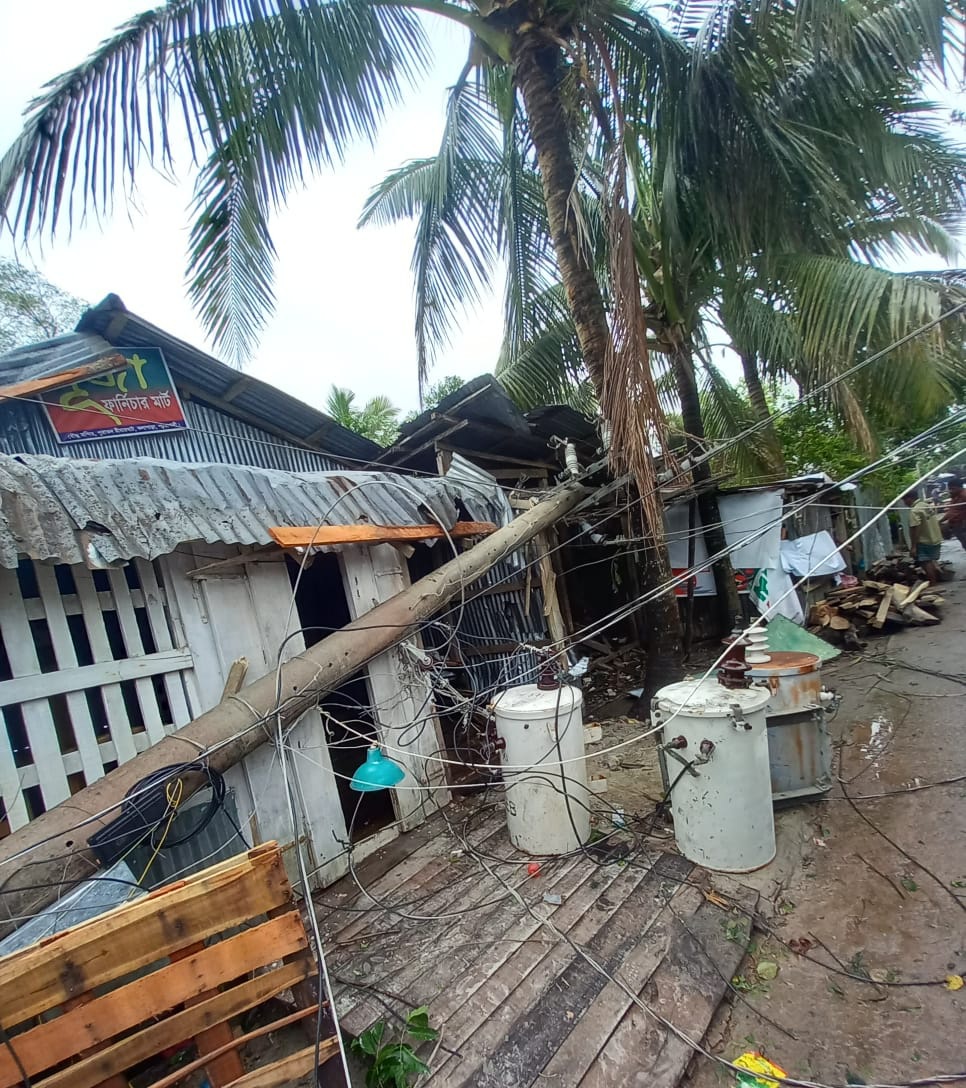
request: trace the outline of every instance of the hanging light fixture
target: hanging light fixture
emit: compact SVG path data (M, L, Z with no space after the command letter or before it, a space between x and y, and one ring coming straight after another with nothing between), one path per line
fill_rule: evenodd
M384 756L377 745L373 745L369 748L365 762L354 773L350 782L350 788L357 792L373 792L393 787L399 784L405 776L405 770L398 764Z

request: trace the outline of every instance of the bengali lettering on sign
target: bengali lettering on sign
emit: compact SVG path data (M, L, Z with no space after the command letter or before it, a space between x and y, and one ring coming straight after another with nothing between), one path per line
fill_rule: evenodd
M161 350L157 348L117 348L115 352L129 361L126 368L61 387L43 394L41 399L58 440L61 444L107 438L186 429L188 424Z

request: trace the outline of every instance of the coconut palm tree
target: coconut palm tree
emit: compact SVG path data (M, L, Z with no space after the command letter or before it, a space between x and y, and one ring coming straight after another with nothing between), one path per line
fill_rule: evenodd
M270 214L313 170L339 162L353 138L374 138L386 112L418 78L431 59L421 18L437 18L466 28L471 48L451 101L450 118L463 114L461 92L473 79L504 86L533 153L554 258L586 372L614 432L613 460L638 478L644 520L660 543L661 521L651 450L663 442L663 420L648 366L625 186L623 123L641 115L654 88L669 32L635 0L169 0L133 19L83 63L51 82L30 108L22 134L0 162L0 217L21 231L66 229L77 214L109 212L117 189L132 185L144 165L171 166L180 137L186 139L198 168L189 257L189 291L215 343L244 357L256 339L273 302ZM609 170L607 210L614 268L611 312L607 311L574 196L580 158L592 142L606 151ZM673 600L665 606L664 630L676 627ZM457 284L464 273L458 260L448 272Z
M356 407L356 394L348 389L332 385L326 401L326 412L339 424L385 447L391 445L398 433L399 427L398 418L401 411L386 396L376 395L365 402L361 407Z
M636 117L638 141L629 153L635 184L633 246L646 297L647 345L657 366L664 359L679 402L689 451L699 455L706 441L697 369L707 380L703 399L715 425L755 422L704 353L709 315L715 313L757 378L759 357L767 351L773 370L811 375L810 385L846 368L865 345L869 350L937 313L942 292L923 279L892 276L852 257L852 246L868 258L908 244L946 255L952 250L947 229L962 211L966 160L930 128L927 107L918 101L921 73L942 63L939 7L928 24L915 6L853 5L837 25L833 49L814 25L804 34L790 6L764 26L756 22L757 6L716 8L712 20L686 29L697 4L681 10L682 37L664 39L660 69L648 92L649 110ZM461 94L436 157L409 163L388 177L370 197L362 222L416 217L417 328L421 344L440 342L453 309L474 296L499 261L506 265L505 346L497 373L523 404L556 399L584 405L592 392L556 269L540 201L537 159L502 90L478 85ZM877 389L900 389L926 406L947 394L952 368L963 365L940 331L893 356ZM584 159L573 203L606 292L621 293L610 274L606 224L606 163ZM698 462L694 471L713 552L724 545L708 464ZM856 388L841 382L833 404L871 441ZM740 450L776 468L781 455L765 435ZM723 563L716 571L722 603L734 584Z

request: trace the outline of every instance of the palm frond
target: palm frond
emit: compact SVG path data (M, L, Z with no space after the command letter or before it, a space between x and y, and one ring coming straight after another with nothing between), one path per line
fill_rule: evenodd
M79 214L110 212L116 190L132 186L141 163L170 166L179 133L187 137L194 159L205 161L195 207L208 221L195 228L191 261L194 298L209 329L236 351L248 346L269 305L272 251L267 232L267 213L313 170L342 158L351 141L359 137L373 139L386 111L425 66L429 51L418 18L403 6L344 0L308 4L298 0L174 0L129 22L82 64L51 82L29 109L22 133L0 162L0 216L25 234L45 228L53 232L65 215L71 224ZM224 284L249 253L261 267L246 290L226 291ZM260 309L230 317L232 307ZM238 221L224 211L238 208ZM215 218L224 228L216 238Z
M751 405L710 360L702 358L701 408L706 438L712 443L729 439L744 433L757 422ZM720 470L733 472L739 482L779 476L782 468L780 461L775 457L775 447L763 431L757 431L741 442L728 447L724 463L715 467Z
M267 318L274 308L274 267L275 249L269 232L267 214L256 182L250 177L241 176L235 163L216 152L199 175L193 208L194 220L189 243L188 292L208 334L239 367L252 355Z
M504 178L503 150L494 106L483 84L468 80L469 66L451 92L440 149L435 157L412 162L391 173L368 196L359 225L392 223L416 217L417 227L412 264L415 277L416 317L415 321L420 388L424 388L434 352L448 341L455 313L479 300L481 289L490 283L499 249L500 193Z
M593 388L587 376L575 329L567 308L565 293L561 285L557 284L546 290L534 300L534 317L531 339L523 341L506 337L495 374L509 394L520 407L526 409L553 403L567 404L589 413L597 411Z

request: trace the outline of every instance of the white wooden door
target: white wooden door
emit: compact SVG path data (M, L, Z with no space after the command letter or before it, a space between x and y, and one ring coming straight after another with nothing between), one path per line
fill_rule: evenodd
M174 645L167 619L165 597L152 564L138 560L123 569L93 572L82 566L55 566L23 560L18 571L0 569L0 706L4 723L0 731L0 835L16 830L191 720L181 673L194 663L185 644Z
M238 658L248 659L247 684L275 670L281 645L283 661L305 650L296 611L291 609L292 589L285 562L263 559L192 577L192 572L221 559L240 555L239 548L216 545L185 546L161 561L171 603L173 624L193 650L194 668L184 677L195 716L220 703L230 668ZM296 795L300 837L315 887L324 886L348 871L344 848L348 833L332 770L324 725L317 710L306 714L288 735L290 783ZM286 848L294 844L291 818L276 746L267 742L225 775L235 794L240 819L255 841L277 840ZM299 877L292 848L283 854L293 883Z
M415 827L450 800L444 762L446 753L436 715L431 686L403 645L398 645L374 658L367 667L367 680L381 741L388 755L406 768L408 776L393 793L393 801L404 831ZM352 617L357 618L410 585L408 569L399 551L391 544L371 546L347 546L340 551L346 593ZM408 641L421 649L418 636Z

